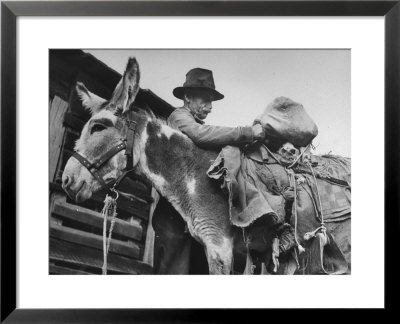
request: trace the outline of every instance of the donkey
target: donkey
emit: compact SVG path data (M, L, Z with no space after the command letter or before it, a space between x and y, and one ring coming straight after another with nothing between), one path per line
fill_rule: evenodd
M220 188L219 184L209 178L206 173L212 161L216 159L218 153L199 148L184 134L167 126L164 122L156 118L151 111L140 110L134 111L131 106L139 90L140 71L136 59L130 58L123 76L109 101L101 98L92 93L82 84L78 83L76 89L85 108L89 109L92 116L85 125L75 147L76 154L67 161L62 178L62 186L69 196L79 202L89 199L93 193L116 181L118 183L125 174L131 170L147 179L162 197L167 199L178 212L186 224L191 236L204 246L210 274L228 274L232 272L234 248L242 253L247 248L242 238L243 234L241 229L231 226L229 212L228 200ZM271 215L265 215L265 230L263 234L264 246L262 253L271 248L270 242L276 234ZM273 210L281 209L283 204L279 203L273 206ZM281 210L276 214L285 214Z

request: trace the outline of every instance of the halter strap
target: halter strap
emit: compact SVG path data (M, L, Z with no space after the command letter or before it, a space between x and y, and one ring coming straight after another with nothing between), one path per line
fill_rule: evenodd
M92 166L94 165L90 162L84 157L77 152L75 152L72 156L79 161L82 165L86 167L91 174L101 183L102 187L104 187L111 191L111 189L104 180L99 174L97 169Z
M136 123L133 119L134 111L129 111L127 118L129 123L128 128L126 139L125 139L98 158L92 162L91 162L79 153L75 152L72 156L80 162L93 176L101 184L102 188L106 188L110 192L115 192L116 188L123 179L129 172L133 170L133 146L136 127ZM115 182L112 188L111 186L104 181L103 177L98 172L101 167L109 160L119 152L125 149L126 161L126 166L121 175Z
M133 145L136 127L136 122L131 118L133 113L134 112L129 112L128 117L128 124L129 122L126 143L126 149L125 154L127 158L127 161L125 170L129 170L133 169Z

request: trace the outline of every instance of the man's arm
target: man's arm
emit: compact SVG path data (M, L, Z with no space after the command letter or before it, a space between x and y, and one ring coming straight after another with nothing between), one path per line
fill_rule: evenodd
M237 146L243 144L252 143L254 138L252 127L228 127L205 125L197 123L194 118L189 112L182 109L178 109L172 113L168 119L168 124L184 133L197 145L204 148L219 148L228 145L235 145Z

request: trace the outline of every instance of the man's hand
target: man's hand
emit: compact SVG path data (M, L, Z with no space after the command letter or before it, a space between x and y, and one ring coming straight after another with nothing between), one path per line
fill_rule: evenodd
M265 133L264 129L262 125L257 123L258 124L256 124L252 126L253 136L254 140L263 140L265 137Z

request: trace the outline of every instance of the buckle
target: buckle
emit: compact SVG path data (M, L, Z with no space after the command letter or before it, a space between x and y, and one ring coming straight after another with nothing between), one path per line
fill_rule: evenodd
M131 120L129 120L129 124L128 128L133 131L134 131L137 123L135 121Z
M103 161L101 159L95 162L97 163L94 164L94 168L97 169L100 167Z

